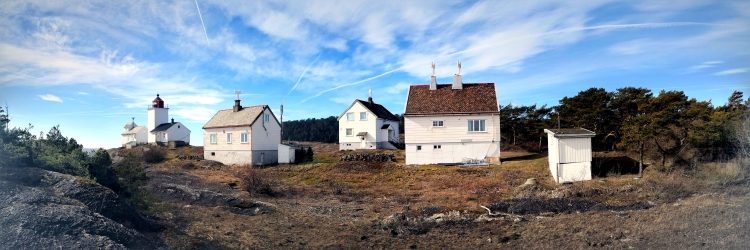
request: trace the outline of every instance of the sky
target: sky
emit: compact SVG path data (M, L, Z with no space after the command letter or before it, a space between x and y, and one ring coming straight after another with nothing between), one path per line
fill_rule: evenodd
M464 83L495 82L500 105L557 105L559 100L595 86L611 91L628 86L649 88L656 93L662 90L682 90L690 97L722 105L735 89L750 95L750 1L670 0L622 1L601 0L593 1L358 1L352 0L260 1L204 0L127 1L5 0L0 3L0 104L8 107L12 127L27 127L30 123L37 134L59 124L62 133L89 148L119 148L124 125L133 119L139 125L147 125L147 108L158 92L169 108L169 116L191 129L191 145L202 145L202 127L218 110L232 108L237 88L243 106L269 104L278 118L280 104L284 105L284 120L338 116L356 99L366 99L371 88L374 100L395 113L403 113L408 85L429 83L434 61L438 83L451 83L459 60Z

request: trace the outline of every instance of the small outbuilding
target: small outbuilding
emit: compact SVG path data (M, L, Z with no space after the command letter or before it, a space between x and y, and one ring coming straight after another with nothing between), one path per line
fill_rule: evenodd
M591 138L595 136L594 132L581 128L567 128L565 129L545 129L544 131L547 135L548 140L549 160L549 166L553 177L557 183L590 180L592 179L591 168L592 157Z
M296 151L301 150L301 148L295 146L290 144L278 144L278 163L283 164L291 164L296 163L296 157L295 159L296 153Z

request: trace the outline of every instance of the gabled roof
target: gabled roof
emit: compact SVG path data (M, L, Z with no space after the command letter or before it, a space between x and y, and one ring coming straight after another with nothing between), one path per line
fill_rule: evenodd
M167 131L170 128L179 124L180 123L165 123L158 125L158 126L150 131L151 132Z
M400 121L397 117L381 105L373 102L373 103L357 99L337 118L340 119L347 113L345 112L351 109L354 104L359 103L371 112L378 118L394 121Z
M233 109L220 110L204 125L203 129L210 128L240 127L243 126L251 126L256 120L263 112L263 111L269 107L266 105L256 105L258 106L243 107L239 112L234 112ZM274 120L278 123L270 108L268 109L272 114Z
M124 129L127 129L131 127L132 126L136 126L138 125L133 122L128 122L124 127Z
M438 84L436 90L430 90L428 85L412 85L409 90L406 107L404 115L454 114L499 113L499 110L494 83L464 83L461 89L452 89L452 84Z
M137 126L127 131L122 133L122 135L135 134L141 130L142 129L146 127L143 126Z
M544 132L554 134L555 137L564 137L568 136L573 137L580 137L582 136L587 137L591 137L595 136L595 133L589 130L588 130L581 128L563 128L561 129L545 129Z

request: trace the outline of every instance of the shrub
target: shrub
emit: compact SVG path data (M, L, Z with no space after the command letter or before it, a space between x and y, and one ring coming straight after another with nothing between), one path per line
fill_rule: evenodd
M127 200L137 211L142 213L148 210L149 207L153 200L151 194L144 187L149 179L144 170L138 157L132 154L128 154L121 163L120 162L116 168L120 190L119 194Z
M236 172L236 176L240 179L241 183L240 187L244 190L251 194L260 195L266 195L271 196L274 194L271 182L267 175L263 172L261 170L249 167L243 169Z
M167 150L162 147L158 146L152 146L144 148L148 150L144 150L142 156L143 160L148 163L158 163L163 161L166 157L167 152L165 151Z

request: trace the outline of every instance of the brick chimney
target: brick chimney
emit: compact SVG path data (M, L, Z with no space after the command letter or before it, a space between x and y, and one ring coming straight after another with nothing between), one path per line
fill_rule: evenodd
M239 94L242 92L239 90L235 90L236 97L235 104L233 108L233 112L238 112L242 110L242 107L240 103Z
M459 60L457 63L458 70L458 74L454 75L454 81L453 79L452 89L462 89L462 81L461 68L461 64Z
M435 64L433 61L431 64L432 72L431 81L429 90L435 90L437 89L437 85L435 73Z

